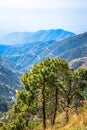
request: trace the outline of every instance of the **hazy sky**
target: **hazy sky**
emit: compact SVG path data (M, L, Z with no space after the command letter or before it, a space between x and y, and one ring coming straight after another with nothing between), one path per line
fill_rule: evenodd
M36 31L42 29L56 29L60 28L71 31L77 33L87 32L87 0L0 0L0 33L6 32L21 31Z

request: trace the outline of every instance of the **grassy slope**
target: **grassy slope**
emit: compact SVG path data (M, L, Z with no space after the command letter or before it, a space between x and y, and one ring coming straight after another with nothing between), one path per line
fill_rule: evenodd
M54 128L51 128L50 125L49 121L47 121L47 129L45 130L87 130L87 102L86 105L82 107L81 106L78 110L78 113L77 114L74 112L73 111L71 115L70 113L70 116L68 124L65 123L65 113L63 113L57 116L56 121ZM38 125L38 122L35 126L35 129L26 129L29 130L43 130L42 125L42 123ZM0 130L6 130L1 128L0 128Z
M85 107L79 108L79 113L78 111L79 114L78 115L74 113L70 118L69 122L67 123L69 124L64 125L64 114L60 115L60 117L57 117L55 126L54 127L52 130L87 130L87 105L83 106ZM63 127L60 128L58 124L59 124L58 121L59 123L62 119L62 123L59 125ZM51 128L49 128L46 130L51 130Z
M75 113L71 114L68 124L65 124L65 113L61 113L63 114L57 116L55 125L52 129L50 126L50 124L48 121L47 126L48 128L45 130L87 130L87 104L83 107L79 108L78 113L78 114ZM38 126L33 130L43 130L42 127L43 126Z

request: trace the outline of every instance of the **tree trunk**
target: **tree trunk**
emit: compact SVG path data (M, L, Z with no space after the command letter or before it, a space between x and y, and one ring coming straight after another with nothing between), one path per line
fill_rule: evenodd
M43 117L43 130L46 130L46 116L45 103L46 105L45 98L45 86L44 84L42 91L42 96L43 100L42 105Z
M69 121L69 112L70 111L66 110L66 125Z
M50 125L54 126L56 117L57 112L56 114L57 110L58 100L58 95L57 97L58 93L58 88L56 86L55 95L55 103L53 115L52 120L52 124Z
M71 100L71 84L72 86L71 81L70 79L69 83L69 87L67 99L67 104L66 117L66 125L69 121L69 110L72 98Z

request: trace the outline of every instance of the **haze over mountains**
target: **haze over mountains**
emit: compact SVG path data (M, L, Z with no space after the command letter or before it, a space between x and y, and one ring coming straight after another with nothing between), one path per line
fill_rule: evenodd
M87 67L87 32L82 34L76 35L74 33L60 29L55 30L51 29L52 30L42 30L34 33L22 32L11 33L6 35L5 37L0 40L0 82L0 93L1 91L0 101L5 100L6 100L6 101L5 103L14 97L15 94L15 90L21 89L22 87L21 83L20 82L20 74L18 73L21 73L21 77L23 73L27 71L30 71L34 65L39 63L45 59L48 58L53 58L57 57L61 58L66 59L73 68L76 69L79 67ZM7 101L6 99L5 96L6 94L7 96Z
M50 30L42 30L35 32L16 32L10 33L6 35L0 39L0 44L15 45L16 43L16 45L20 44L24 44L25 42L25 44L31 42L44 41L42 42L53 40L59 41L64 39L70 36L76 35L74 33L60 29L55 29L57 30L52 29Z

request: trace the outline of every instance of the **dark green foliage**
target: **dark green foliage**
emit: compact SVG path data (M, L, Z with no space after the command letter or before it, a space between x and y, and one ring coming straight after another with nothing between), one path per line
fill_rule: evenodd
M33 68L30 72L26 72L22 78L22 81L25 87L25 90L21 91L18 92L17 95L16 103L15 104L11 111L6 114L2 122L3 122L8 125L5 126L4 124L1 128L3 130L8 128L9 126L9 130L14 130L12 129L19 130L34 129L37 127L38 127L43 124L43 130L45 130L47 126L47 120L49 120L52 127L55 123L56 117L58 114L58 113L65 112L66 114L66 123L68 123L69 119L69 112L74 108L77 110L79 106L83 105L83 101L85 100L85 90L87 87L87 70L85 69L79 69L76 71L72 70L69 66L67 62L64 60L59 59L55 58L56 59L47 59L39 64L33 67Z

